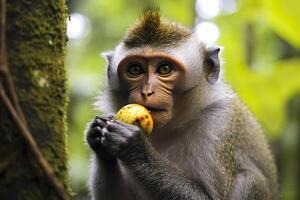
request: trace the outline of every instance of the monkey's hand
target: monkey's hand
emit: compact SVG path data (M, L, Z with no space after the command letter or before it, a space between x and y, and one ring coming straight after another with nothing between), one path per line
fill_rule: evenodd
M107 126L106 122L110 120L114 120L114 119L113 115L110 115L106 116L96 116L95 118L90 125L86 134L86 138L87 142L91 148L96 154L100 159L108 161L111 160L115 159L115 158L102 143L103 143L105 130L106 130Z
M110 153L114 155L121 160L125 162L125 163L135 159L144 159L141 157L145 156L145 147L146 137L144 134L142 129L137 126L123 123L123 122L116 120L109 120L111 121L106 121L107 127L102 129L103 137L102 143L104 147L106 147Z

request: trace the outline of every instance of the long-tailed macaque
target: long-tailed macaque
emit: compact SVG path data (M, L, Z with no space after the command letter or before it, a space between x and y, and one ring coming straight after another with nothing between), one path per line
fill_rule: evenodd
M230 88L220 77L221 68L219 57L220 48L214 47L208 47L198 39L195 32L176 23L161 18L158 10L147 10L136 25L130 28L119 45L113 51L106 54L108 62L107 75L107 86L97 103L106 113L114 113L123 106L130 103L135 103L143 105L151 112L155 124L153 133L148 138L138 126L125 124L117 120L111 115L97 116L88 126L86 136L87 142L93 151L93 155L90 179L90 189L93 200L202 200L206 199L215 200L273 200L278 198L276 168L262 129L253 116Z

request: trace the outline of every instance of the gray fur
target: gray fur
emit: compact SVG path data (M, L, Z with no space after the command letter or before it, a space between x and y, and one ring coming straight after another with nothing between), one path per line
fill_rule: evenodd
M219 50L206 47L192 34L185 38L185 42L171 47L167 46L135 45L140 43L133 43L132 49L122 43L117 46L109 61L107 86L96 103L103 112L114 113L120 108L128 103L128 94L124 91L117 73L118 63L129 54L156 51L166 52L180 59L187 67L186 76L181 85L181 92L174 95L175 100L172 117L168 123L162 127L155 129L151 136L147 138L135 130L125 125L114 125L115 129L110 135L106 144L109 149L114 152L118 159L107 163L100 158L99 152L95 154L92 160L90 183L92 200L137 199L149 200L153 199L162 200L184 199L188 200L199 199L212 199L217 200L230 199L273 200L278 198L277 176L273 158L262 130L256 120L227 84L223 82L220 76L221 67L218 54ZM88 142L91 136L89 129L87 134ZM127 144L131 149L123 149ZM210 65L208 72L206 64Z

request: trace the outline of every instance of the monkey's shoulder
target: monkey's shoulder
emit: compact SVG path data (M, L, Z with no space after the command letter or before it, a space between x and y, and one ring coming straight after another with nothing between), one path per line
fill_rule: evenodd
M229 126L230 132L231 132L237 136L240 135L240 136L244 136L249 135L249 136L260 135L264 135L263 130L257 119L245 104L245 103L240 100L240 99L236 98L231 101L229 105L230 107L231 112L229 116L230 120L229 122Z

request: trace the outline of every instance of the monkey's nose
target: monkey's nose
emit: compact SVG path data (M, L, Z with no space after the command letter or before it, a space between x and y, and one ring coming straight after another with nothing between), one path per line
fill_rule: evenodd
M152 95L153 93L154 95L154 91L150 90L142 90L142 95L146 97L148 97Z
M152 95L153 93L154 95L154 91L152 89L152 84L147 85L149 84L145 85L144 85L141 92L144 97L148 97Z

